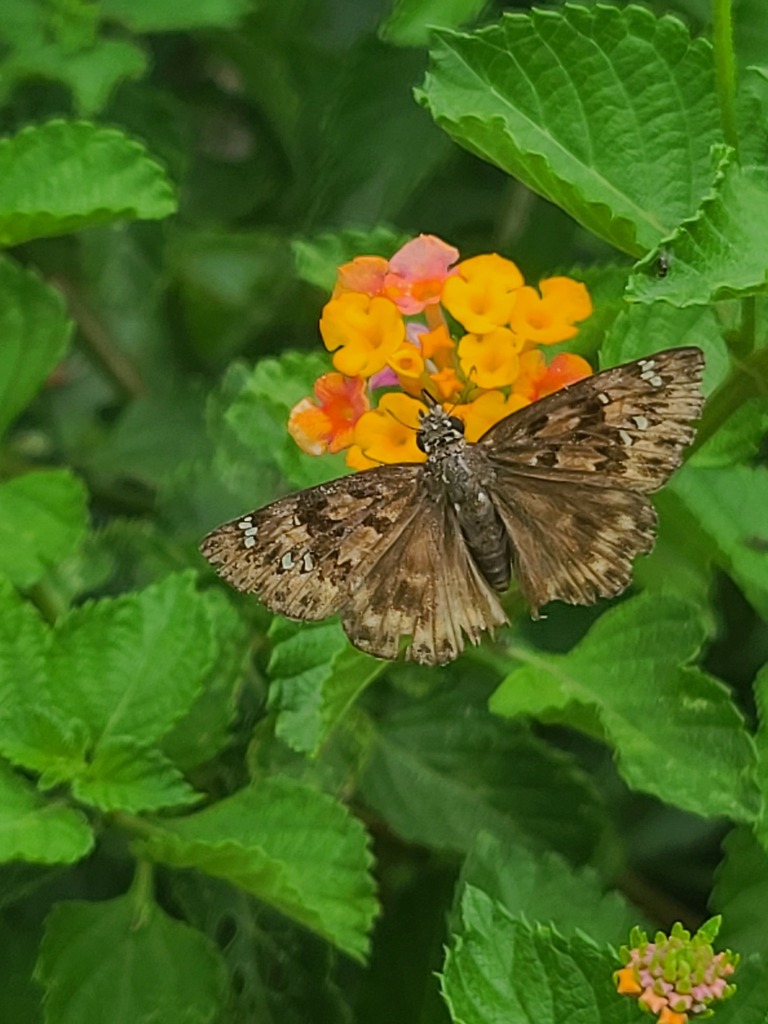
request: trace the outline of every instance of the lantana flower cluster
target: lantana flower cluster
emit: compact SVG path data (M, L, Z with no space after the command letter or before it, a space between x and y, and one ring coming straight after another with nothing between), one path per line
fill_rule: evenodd
M590 365L577 354L559 354L548 364L542 350L576 335L578 323L590 315L593 306L584 284L563 276L540 281L538 289L526 284L516 264L496 254L479 255L459 262L459 251L433 235L422 235L406 244L389 260L376 256L360 256L340 267L334 293L322 312L320 330L325 346L332 354L334 370L316 380L313 396L302 399L291 411L288 430L302 449L312 454L346 451L346 464L357 470L388 463L425 461L415 441L421 413L427 411L421 396L424 390L464 423L466 439L476 442L490 427L514 411L591 373Z
M659 1024L686 1024L692 1018L712 1016L711 1003L732 996L736 988L725 980L735 971L739 957L728 950L715 954L711 943L719 931L720 916L707 921L694 936L679 923L674 924L669 937L659 931L649 943L646 933L637 927L633 929L630 938L631 947L622 947L620 953L625 966L613 974L618 993L636 997L641 1008L658 1017Z

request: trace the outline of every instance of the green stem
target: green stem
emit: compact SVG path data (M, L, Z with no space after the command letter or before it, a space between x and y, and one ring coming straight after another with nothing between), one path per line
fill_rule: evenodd
M52 625L67 612L68 606L59 593L48 583L43 581L34 585L27 590L27 595L46 621Z
M154 868L150 861L138 859L133 881L131 886L130 893L134 908L134 913L132 925L134 929L138 929L147 923L155 906L154 893Z
M736 91L735 55L733 42L732 9L732 0L713 0L713 35L716 81L720 110L721 124L725 141L736 150L738 157L739 147L735 99Z

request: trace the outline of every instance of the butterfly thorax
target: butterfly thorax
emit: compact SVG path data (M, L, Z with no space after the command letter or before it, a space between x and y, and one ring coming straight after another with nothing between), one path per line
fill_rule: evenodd
M490 585L500 592L509 587L511 556L507 532L493 504L491 490L496 474L485 451L480 446L468 443L463 436L463 425L436 406L423 417L419 431L419 445L426 454L426 481L428 491L435 501L445 501L453 508L465 540L476 564Z

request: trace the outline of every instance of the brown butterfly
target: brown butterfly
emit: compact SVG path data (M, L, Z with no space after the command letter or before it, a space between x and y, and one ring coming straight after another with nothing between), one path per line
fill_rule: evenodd
M704 361L699 348L681 346L595 374L511 414L495 425L474 445L463 439L463 424L424 393L429 409L422 417L416 441L427 456L426 463L386 465L344 477L279 500L216 529L205 538L200 549L221 576L239 590L255 593L271 611L298 620L318 620L337 612L353 645L380 658L394 658L407 641L406 656L423 664L443 664L457 657L467 639L478 644L482 632L508 621L495 592L505 592L513 576L534 614L551 599L585 605L621 593L630 583L632 558L653 548L656 514L647 494L657 490L678 467L702 405L700 383Z

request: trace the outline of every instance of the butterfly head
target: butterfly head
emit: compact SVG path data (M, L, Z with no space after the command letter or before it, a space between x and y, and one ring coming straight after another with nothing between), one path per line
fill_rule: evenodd
M464 445L464 423L457 417L449 415L432 396L425 391L422 394L429 411L420 414L421 420L416 439L417 445L428 456L445 452Z

